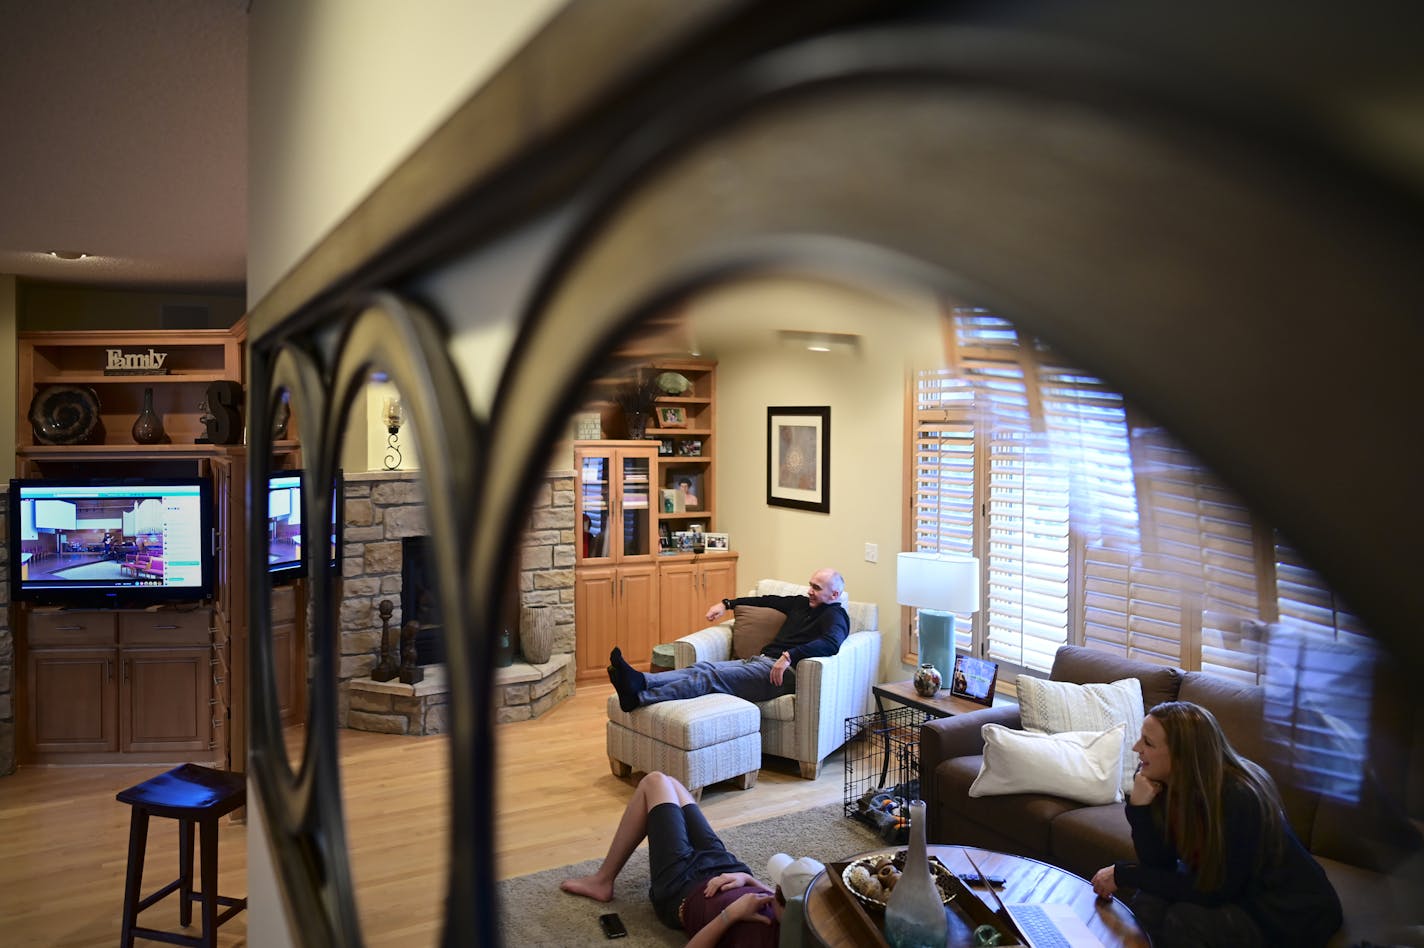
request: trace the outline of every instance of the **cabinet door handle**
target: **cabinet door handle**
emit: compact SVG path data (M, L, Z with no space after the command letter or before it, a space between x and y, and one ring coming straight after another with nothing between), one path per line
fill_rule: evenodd
M113 678L112 662L108 659L105 659L106 679L107 681L112 682Z
M123 668L123 680L126 682L130 680L130 670L131 660L125 659L122 664Z
M55 631L82 631L85 627L82 625L60 625L55 627Z
M154 630L176 630L180 628L180 626L173 624L166 624L162 625L155 625Z

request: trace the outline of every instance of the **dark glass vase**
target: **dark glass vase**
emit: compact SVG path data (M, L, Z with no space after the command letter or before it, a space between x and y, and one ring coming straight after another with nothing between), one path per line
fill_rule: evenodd
M143 407L132 428L132 436L135 442L141 444L156 444L161 443L166 439L161 419L153 409L153 388L145 388L144 392Z

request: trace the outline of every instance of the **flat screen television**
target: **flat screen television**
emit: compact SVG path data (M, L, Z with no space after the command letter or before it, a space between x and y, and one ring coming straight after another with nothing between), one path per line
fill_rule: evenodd
M10 481L10 586L13 599L60 606L137 608L161 603L202 601L211 597L214 581L212 485L206 478L18 479Z
M302 555L305 502L303 492L304 470L284 470L270 473L268 483L268 570L275 584L306 576L306 567ZM339 565L341 553L340 511L342 504L341 486L344 479L338 472L333 487L332 512L329 524L329 568L335 569Z

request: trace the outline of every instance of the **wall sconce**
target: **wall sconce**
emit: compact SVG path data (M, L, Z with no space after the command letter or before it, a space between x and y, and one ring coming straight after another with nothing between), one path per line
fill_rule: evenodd
M403 422L403 414L399 397L387 397L384 403L384 416L388 433L388 451L384 459L385 470L397 470L403 461L403 457L399 447L398 434Z

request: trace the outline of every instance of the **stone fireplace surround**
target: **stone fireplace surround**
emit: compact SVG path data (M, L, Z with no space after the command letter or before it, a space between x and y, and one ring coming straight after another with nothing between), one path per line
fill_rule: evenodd
M373 681L368 675L379 660L382 628L378 608L380 601L389 598L395 610L390 622L393 637L403 622L400 611L402 540L428 533L419 471L382 471L346 474L342 604L340 611L339 722L352 729L419 735L446 732L449 697L443 665L426 665L424 681L412 684ZM550 471L535 500L521 551L520 606L554 609L555 638L550 661L533 666L517 655L512 666L496 669L496 718L501 723L538 717L571 695L574 689L574 476L572 471Z

